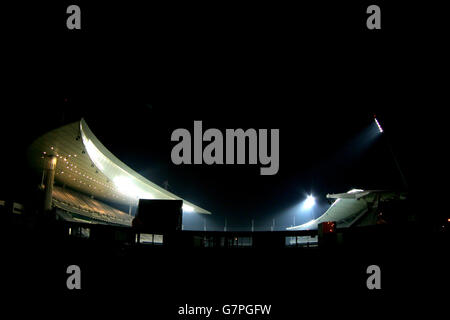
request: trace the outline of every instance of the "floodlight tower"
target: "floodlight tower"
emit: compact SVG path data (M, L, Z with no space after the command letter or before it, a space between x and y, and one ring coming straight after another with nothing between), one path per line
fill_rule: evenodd
M384 135L387 146L392 156L397 168L402 180L402 182L405 188L408 189L408 185L405 177L397 159L394 153L391 145L386 134L380 124L375 114L374 115L374 120L378 128L379 132L379 133Z

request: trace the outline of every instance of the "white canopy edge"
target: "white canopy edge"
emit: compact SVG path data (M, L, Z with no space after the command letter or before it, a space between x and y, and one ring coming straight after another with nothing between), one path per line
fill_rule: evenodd
M183 211L193 211L204 214L210 214L212 213L191 203L177 196L145 178L125 164L109 151L97 138L90 129L84 119L80 119L80 131L82 139L86 152L92 161L101 172L112 182L113 182L119 191L130 198L130 201L136 201L140 198L155 199L164 199L183 200Z

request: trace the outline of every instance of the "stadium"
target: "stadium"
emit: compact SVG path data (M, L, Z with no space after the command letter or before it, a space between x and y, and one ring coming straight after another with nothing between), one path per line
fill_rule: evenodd
M448 312L450 215L445 205L447 176L448 118L442 106L447 94L445 71L448 59L445 28L447 11L435 5L378 3L382 29L369 29L372 3L341 2L220 4L195 2L128 4L79 1L74 3L16 2L6 8L5 76L0 129L0 248L4 314L19 318L58 317L113 319L206 319L206 314L180 314L179 310L208 310L209 319L287 319L343 317L353 319L426 314L427 318L440 318ZM242 143L235 143L234 162L227 148L226 130L239 130ZM192 148L182 148L170 135L186 127ZM69 29L71 4L81 9L81 29ZM252 306L270 306L270 314L251 314ZM271 132L277 132L278 152L273 151ZM229 305L245 311L244 315L229 311ZM196 134L196 122L206 129ZM255 139L244 134L254 128ZM170 157L175 148L179 158Z
M203 214L210 214L210 212L180 198L143 177L134 171L118 159L102 145L89 128L86 122L82 118L79 122L75 122L54 130L37 139L29 148L29 159L32 166L42 174L42 188L45 192L45 199L44 210L54 209L58 218L68 221L91 223L100 223L127 226L131 226L132 212L136 212L139 199L160 199L183 200L183 211L193 211Z
M37 188L25 204L11 198L0 202L0 208L3 225L2 240L7 246L7 261L14 261L8 274L21 275L14 278L29 284L28 267L32 261L40 278L32 281L34 288L45 287L54 292L67 292L65 271L68 265L78 264L82 271L82 294L113 299L122 294L139 293L134 299L143 300L150 296L160 306L161 296L172 297L183 302L193 295L205 301L216 298L225 301L230 297L225 288L231 288L232 296L243 301L250 295L262 301L269 296L272 302L283 296L282 306L295 306L298 296L285 293L295 285L297 290L308 288L303 297L308 301L316 302L328 292L327 304L337 292L347 287L366 290L365 284L357 282L366 279L365 271L368 265L381 265L385 271L414 256L419 252L425 257L430 251L440 253L425 261L437 261L445 249L444 242L446 232L429 233L419 222L416 209L411 207L408 189L352 188L324 196L328 202L323 204L318 193L299 198L297 216L300 223L276 228L267 224L261 230L249 225L243 230L226 224L219 230L200 225L195 229L185 229L185 218L191 216L209 218L218 215L214 206L198 205L198 201L217 191L205 190L208 180L191 181L182 175L178 178L190 188L199 188L197 195L184 192L182 197L174 189L170 191L145 177L120 160L97 137L88 125L90 118L82 118L38 134L28 145L26 161L34 175L25 172L26 179ZM232 187L245 181L244 176L233 179L224 198L234 197ZM377 124L370 118L370 132L377 130ZM305 221L312 209L316 209L316 214L310 221ZM114 126L107 125L104 132L114 130ZM244 283L246 290L240 291L232 288L241 288ZM238 212L240 206L233 204Z
M237 231L228 231L226 224L223 231L207 231L206 226L203 230L183 231L183 216L187 213L210 216L210 212L150 181L135 171L112 154L99 140L90 129L86 121L82 119L52 130L42 135L32 142L28 149L27 155L30 166L42 178L39 187L41 196L38 201L38 210L58 222L66 237L97 238L96 234L113 233L120 233L122 236L109 236L123 239L128 243L174 244L201 247L256 247L260 246L291 247L316 247L323 235L324 230L332 233L384 224L388 221L404 221L415 219L403 207L408 193L391 190L371 190L353 189L345 193L326 195L331 204L320 216L302 224L291 226L271 234L268 229L254 232L253 224L251 230ZM169 207L158 207L146 215L156 216L163 220L172 219L163 226L152 226L161 222L147 219L149 224L140 227L132 222L139 213L140 201L177 200L181 205L177 219L168 218L174 214L167 211ZM383 132L379 123L375 118L378 131ZM314 206L314 198L310 196L310 205ZM21 208L16 210L23 210L23 205L15 204Z

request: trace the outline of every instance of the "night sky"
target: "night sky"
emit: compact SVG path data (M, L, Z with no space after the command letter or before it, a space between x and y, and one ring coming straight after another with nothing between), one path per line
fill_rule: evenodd
M12 38L8 59L12 68L3 99L1 138L3 147L2 167L7 168L0 191L9 198L24 199L37 183L26 168L25 149L35 138L49 130L84 117L98 139L120 159L145 177L160 185L168 181L170 191L214 213L208 220L208 227L222 229L226 217L230 228L250 228L251 219L255 219L255 226L268 229L274 217L278 227L291 225L296 206L311 192L318 202L314 212L296 214L298 225L323 213L328 206L325 194L345 192L352 188L373 189L405 189L388 147L390 143L408 182L408 189L415 199L427 197L447 173L439 168L447 162L441 153L446 149L445 105L439 96L445 84L431 73L446 68L438 59L445 54L438 35L417 27L407 28L403 22L386 14L385 29L374 35L364 29L363 6L332 7L325 13L320 6L306 5L302 8L212 8L209 15L202 14L197 8L154 8L94 7L86 5L85 26L78 34L65 31L65 17L44 19L38 28L26 28L27 24L19 24L18 32L24 36ZM193 120L202 120L204 129L280 128L280 170L275 176L259 176L259 165L173 165L169 153L175 144L169 140L172 130L185 128L193 132ZM18 17L19 21L38 22L31 10ZM386 132L385 136L379 135L373 119L375 113ZM443 214L432 209L430 215ZM199 225L201 220L191 217Z

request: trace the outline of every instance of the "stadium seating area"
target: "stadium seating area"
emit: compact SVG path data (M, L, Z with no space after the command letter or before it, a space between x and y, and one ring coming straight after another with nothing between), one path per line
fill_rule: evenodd
M88 220L94 220L91 222L101 222L131 226L132 217L124 212L92 198L69 189L54 186L53 193L53 204L57 207L70 213L81 215Z

